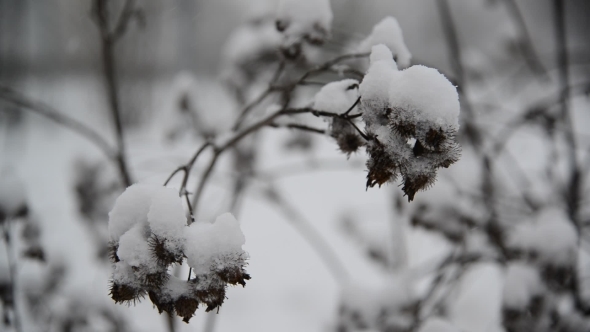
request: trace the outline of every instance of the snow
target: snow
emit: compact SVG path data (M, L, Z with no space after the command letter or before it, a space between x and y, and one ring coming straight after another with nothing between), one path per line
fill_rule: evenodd
M514 262L509 264L506 270L503 292L503 306L508 308L517 309L522 309L526 308L533 297L542 294L544 290L544 288L537 269L530 265L519 262Z
M281 35L275 28L274 22L269 21L258 25L252 24L246 24L239 27L229 36L222 53L225 63L234 65L250 61L254 59L262 53L276 51L280 45L281 41Z
M457 90L446 77L435 69L419 65L415 65L399 72L390 50L384 44L373 46L370 58L370 66L367 74L360 85L360 91L363 101L372 106L387 106L397 110L404 121L413 123L427 120L432 126L439 126L445 129L457 130L459 126L458 119L460 108Z
M384 44L378 44L380 45L373 46L370 57L370 67L359 88L359 90L364 102L386 104L388 100L389 87L398 69L391 52Z
M329 83L323 86L318 93L314 96L313 108L317 110L341 114L348 110L356 101L358 97L358 81L353 79L346 79L344 80Z
M523 223L517 226L511 234L509 238L509 245L514 248L523 250L531 253L538 254L539 261L544 264L551 264L561 266L575 264L577 257L576 252L577 234L575 229L562 210L554 208L548 208L543 210L533 223Z
M162 287L162 291L161 293L171 297L172 301L177 299L184 294L188 294L190 286L186 281L181 279L174 276L170 276L166 283Z
M412 56L405 44L402 31L396 18L388 16L374 26L371 34L364 39L358 46L358 53L370 52L373 46L380 44L383 44L388 47L395 57L399 66L403 68L408 67Z
M151 261L153 261L153 257L147 241L149 234L149 229L144 221L134 225L133 227L120 237L119 246L117 252L119 259L133 267L145 266L149 266Z
M189 264L194 270L196 275L209 273L214 259L225 254L243 254L242 247L245 243L245 237L241 230L238 222L231 213L225 213L216 218L215 223L201 222L194 222L185 232L186 243L185 252Z
M113 208L109 214L109 222L108 229L112 240L117 242L122 235L138 223L147 221L147 215L149 211L152 199L153 192L157 186L148 184L134 184L126 189L117 199Z
M435 317L427 320L418 331L421 332L459 332L459 330L452 325L447 321L441 318Z
M3 213L7 218L17 213L24 208L26 208L26 194L24 185L20 179L14 174L8 171L3 171L0 175L0 218L3 218ZM4 220L0 220L1 223Z
M420 65L415 65L400 72L396 79L391 82L389 93L389 102L392 108L399 108L403 110L404 117L410 118L417 122L420 121L427 121L444 129L448 129L458 130L459 126L458 119L460 108L457 90L450 82L447 78L435 69Z
M113 265L113 269L112 280L118 283L125 285L134 285L138 284L138 282L134 275L133 270L131 266L125 262L119 261Z
M187 225L187 221L180 198L176 189L162 187L162 190L156 190L153 192L152 201L147 217L151 231L156 237L167 239L168 241L179 240L183 238L183 233Z
M329 0L280 0L277 13L277 19L285 24L287 28L282 32L286 35L297 35L301 36L307 33L311 33L318 30L328 33L330 33L333 16Z

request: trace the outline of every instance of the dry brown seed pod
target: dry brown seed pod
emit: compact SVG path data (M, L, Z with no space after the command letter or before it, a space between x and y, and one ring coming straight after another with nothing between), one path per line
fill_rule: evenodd
M112 282L110 288L110 294L112 299L117 303L125 303L130 304L131 302L135 303L145 296L145 292L141 289L130 285L121 284L116 282Z
M166 312L172 316L175 312L174 306L174 302L173 302L169 300L167 301L163 300L163 298L159 292L160 291L149 291L148 294L151 301L156 307L161 315L162 312Z
M148 239L148 243L153 255L156 259L160 265L164 265L166 266L175 263L181 264L183 257L181 253L174 253L170 251L166 248L166 240L153 235Z
M174 307L178 316L182 317L184 322L189 323L190 319L198 308L199 303L197 299L183 295L174 302Z

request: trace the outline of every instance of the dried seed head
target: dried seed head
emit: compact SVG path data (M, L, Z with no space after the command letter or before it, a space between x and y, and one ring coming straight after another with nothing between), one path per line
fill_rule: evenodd
M414 169L409 172L405 172L403 181L403 185L402 190L408 198L408 201L412 201L416 193L421 190L425 190L432 186L436 180L436 170L428 171L416 172Z
M360 136L356 130L347 120L339 118L333 118L330 129L330 136L335 138L340 150L350 156L350 153L357 152L360 147L364 145L364 140Z
M159 272L145 274L143 281L143 284L148 288L159 288L161 287L169 280L170 276L165 270L162 271L157 271Z
M368 171L366 188L377 185L381 186L383 184L390 181L394 181L397 176L397 168L396 164L389 154L385 151L385 146L376 139L373 139L367 147L367 151L370 157L367 164Z
M153 235L148 239L148 243L153 255L156 259L160 265L169 265L175 263L182 264L183 256L181 251L176 252L172 252L166 245L166 240L162 239L155 235Z
M124 303L131 304L131 302L135 303L145 296L145 292L141 289L136 287L133 285L124 284L114 281L112 281L110 288L110 294L112 299L117 303Z
M194 292L197 297L199 301L207 305L206 312L212 311L214 309L222 305L224 301L225 297L225 291L226 283L221 280L216 274L212 274L198 276L194 280Z
M182 317L184 322L189 323L190 317L191 319L198 307L199 303L197 299L189 296L182 295L176 300L174 304L174 308L178 316Z
M148 294L151 301L156 307L158 309L159 313L166 312L170 315L174 315L175 312L174 303L170 297L168 296L163 296L160 292L160 290L156 291L149 291Z
M116 263L120 261L120 260L117 254L118 247L118 243L113 241L111 241L108 246L108 251L111 262Z
M222 256L216 259L215 260L212 266L212 271L223 281L229 284L234 285L239 284L244 287L246 283L245 281L250 279L249 273L248 275L244 269L246 264L244 255L242 252L237 254L231 254Z

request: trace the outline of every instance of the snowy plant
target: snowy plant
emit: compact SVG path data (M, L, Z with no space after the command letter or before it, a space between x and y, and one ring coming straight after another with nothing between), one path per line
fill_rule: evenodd
M459 103L456 88L441 74L435 69L418 65L399 71L390 50L384 45L373 46L370 58L371 64L367 74L360 85L360 94L361 98L360 109L362 113L368 140L367 151L370 156L367 166L369 170L367 178L367 188L393 181L401 174L403 185L403 190L409 201L413 200L417 191L426 189L435 182L437 169L441 167L447 168L459 159L460 148L454 136L458 130Z
M93 42L100 46L101 89L106 94L95 101L78 100L72 116L0 83L1 105L0 129L18 123L17 129L5 131L27 144L12 146L21 181L11 174L0 175L0 223L6 255L0 255L0 298L5 328L16 330L134 330L134 323L157 319L116 307L149 298L173 332L177 316L188 322L199 307L205 307L205 330L212 331L219 316L227 329L243 329L234 313L250 318L252 311L228 310L220 316L214 314L225 302L229 284L246 286L248 254L242 249L246 239L234 215L255 198L272 207L299 232L335 281L328 288L320 283L322 274L300 268L295 260L277 256L269 247L270 269L282 270L286 263L298 270L291 278L312 277L314 282L294 298L278 291L273 296L295 303L341 289L332 328L339 332L590 331L590 259L586 251L590 213L588 206L588 138L583 132L588 125L587 75L569 51L565 30L572 4L553 0L554 17L542 17L555 26L556 42L533 46L535 16L526 14L526 23L516 1L489 1L506 9L485 12L487 25L468 30L474 20L454 22L479 5L468 2L457 12L448 0L439 0L429 5L437 9L421 16L391 17L389 9L405 16L404 5L391 6L339 3L327 0L263 0L236 3L241 20L217 56L220 63L219 83L183 46L195 34L191 2L171 6L139 1L91 0ZM152 99L134 104L136 72L144 74L121 46L148 20L142 39L158 30L158 43L141 42L134 46L147 46L144 66L158 53L168 61L152 73L166 74L149 85ZM97 161L79 163L81 153L95 153L66 135L54 135L26 117L12 119L21 110L30 110L83 137L101 153ZM336 180L320 171L311 183L296 180L297 192L281 176L345 165L352 175ZM326 232L331 212L343 217L342 226L358 253ZM153 106L152 121L129 128L128 112ZM16 76L15 82L43 96L57 87ZM54 98L60 108L77 101L78 75L71 75L65 100ZM368 15L378 13L375 26L360 32L348 28ZM333 188L314 202L316 209L300 211L299 200ZM84 113L93 106L107 111L104 119ZM556 56L538 56L535 50L554 46ZM204 68L208 73L174 72L169 68ZM311 264L306 252L290 246L293 254ZM68 241L55 241L60 226L67 230ZM45 144L54 139L67 148L54 151ZM409 49L405 41L429 43L428 47ZM95 294L87 286L102 275ZM0 134L1 149L14 143ZM9 62L20 66L21 60L7 54ZM253 222L248 232L267 228ZM110 299L103 289L110 275ZM95 254L111 258L110 268ZM190 24L167 20L190 17ZM41 173L30 167L34 163L44 165ZM205 47L213 42L206 28ZM35 200L50 194L47 205ZM259 239L278 240L261 232ZM303 149L284 149L284 142ZM205 12L217 2L198 7ZM253 220L267 222L269 213ZM347 184L357 193L343 193ZM344 17L333 17L332 6ZM386 187L366 193L363 188ZM283 286L285 277L273 281ZM189 63L171 63L178 58Z
M225 290L228 284L245 286L245 280L251 279L244 269L246 263L247 255L242 249L245 240L238 223L232 215L228 213L219 216L212 225L206 222L197 222L187 225L187 220L177 191L161 186L143 184L135 184L127 189L117 200L109 216L113 270L111 289L111 296L115 302L126 303L135 302L147 295L160 312L166 312L171 315L175 313L188 322L200 304L205 305L208 312L222 305L225 299ZM194 272L194 277L186 281L170 274L169 269L173 263L182 264L184 257Z

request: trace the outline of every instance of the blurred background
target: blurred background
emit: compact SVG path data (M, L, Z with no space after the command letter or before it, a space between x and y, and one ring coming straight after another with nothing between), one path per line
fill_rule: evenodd
M590 262L587 256L590 219L587 175L590 168L590 35L590 2L583 0L449 0L423 1L331 0L333 18L331 38L320 46L312 46L287 65L281 82L288 82L316 65L353 50L385 16L396 17L414 63L436 68L459 87L462 110L460 141L464 150L460 162L440 171L438 183L408 204L396 182L365 191L365 152L345 156L330 136L270 127L246 141L219 163L196 212L196 219L211 220L222 212L233 211L242 225L250 258L248 271L252 278L245 287L229 287L226 301L218 313L205 313L202 307L189 324L158 314L147 298L134 306L115 305L109 296L108 211L127 183L119 165L63 118L77 121L97 132L109 146L121 148L121 137L131 182L163 183L174 169L187 162L204 140L225 135L245 106L265 90L283 56L279 50L282 36L274 29L277 1L136 0L124 31L112 47L111 60L105 60L105 45L91 0L0 0L0 206L4 239L0 247L0 292L4 331L417 331L434 316L460 331L590 331ZM513 309L506 301L506 293L517 292L532 281L521 276L508 288L513 262L538 270L542 291L524 290L523 308ZM298 107L308 106L321 84L309 85L288 96L278 93L254 108L253 120L278 102ZM544 246L556 241L553 251L574 259L566 265L542 261ZM127 1L110 0L107 26L116 27ZM204 155L195 166L187 187L192 193L210 155ZM543 231L519 230L547 218L560 221ZM322 119L301 116L297 122L316 127L328 127ZM343 78L343 73L320 75L320 84ZM173 272L183 276L189 271L184 265ZM350 63L363 73L367 63ZM113 120L113 99L120 119ZM524 234L538 234L528 243ZM180 188L180 177L169 185Z

